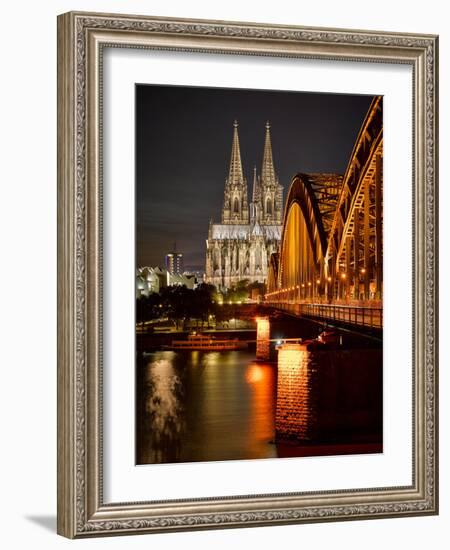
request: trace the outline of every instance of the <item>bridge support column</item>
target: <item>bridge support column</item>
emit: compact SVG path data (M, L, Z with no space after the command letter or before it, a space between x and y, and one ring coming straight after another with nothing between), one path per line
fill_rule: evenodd
M313 387L316 381L316 374L308 359L309 352L300 344L285 343L278 348L277 395L275 427L277 441L289 440L302 441L314 439L317 429L317 408L315 400Z
M376 298L380 299L382 295L382 191L381 187L382 183L382 159L381 155L377 155L375 169L375 231L376 247L375 251L376 265Z
M360 219L360 212L359 208L355 208L354 219L354 272L355 290L354 294L355 299L359 300L360 296Z
M365 184L364 193L364 266L365 270L364 275L364 298L369 301L370 297L370 280L371 276L370 255L370 185L368 179Z
M265 317L257 318L257 335L256 358L258 360L269 360L270 356L270 323L269 318Z

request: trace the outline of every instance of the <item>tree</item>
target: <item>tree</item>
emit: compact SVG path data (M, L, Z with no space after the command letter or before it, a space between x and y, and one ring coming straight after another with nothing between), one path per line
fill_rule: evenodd
M137 299L136 308L136 322L143 323L151 319L155 319L166 317L175 322L177 329L189 319L195 319L203 321L201 322L209 321L209 317L214 311L214 298L216 295L216 290L213 285L205 284L201 284L195 290L189 289L185 286L172 286L162 289L160 293L153 293L146 297L144 296Z

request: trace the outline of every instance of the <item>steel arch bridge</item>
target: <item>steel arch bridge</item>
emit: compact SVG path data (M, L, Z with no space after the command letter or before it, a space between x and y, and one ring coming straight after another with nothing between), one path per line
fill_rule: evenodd
M297 174L292 181L286 201L280 252L270 260L266 303L297 304L308 303L363 306L381 308L383 288L383 265L382 250L383 228L383 177L382 173L383 139L382 98L377 96L373 100L358 135L344 175L326 174Z

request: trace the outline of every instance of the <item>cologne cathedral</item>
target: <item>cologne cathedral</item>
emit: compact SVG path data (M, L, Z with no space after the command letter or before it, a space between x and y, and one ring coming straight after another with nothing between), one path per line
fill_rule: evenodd
M281 237L283 206L283 189L278 180L274 167L269 122L266 123L265 141L261 171L259 176L255 166L253 176L251 202L248 201L247 180L244 176L242 165L237 120L234 125L229 174L225 182L221 224L210 222L208 237L206 244L206 270L205 281L219 288L229 288L245 278L251 282L266 282L271 254L278 251Z

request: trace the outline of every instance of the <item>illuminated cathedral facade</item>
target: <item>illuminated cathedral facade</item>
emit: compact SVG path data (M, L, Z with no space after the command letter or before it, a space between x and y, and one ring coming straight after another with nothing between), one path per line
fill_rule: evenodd
M281 238L283 209L283 189L279 182L274 166L269 122L266 123L265 139L261 172L259 176L255 166L253 176L251 201L248 200L247 180L244 176L242 164L237 121L234 121L231 158L228 177L225 182L224 197L220 224L210 222L206 247L205 281L221 289L233 287L238 281L246 279L250 282L266 283L267 278L270 255L278 251Z

